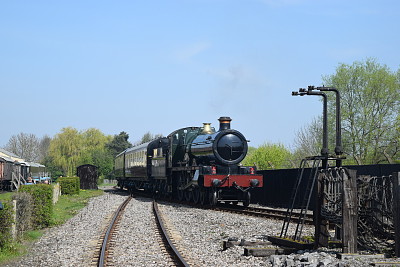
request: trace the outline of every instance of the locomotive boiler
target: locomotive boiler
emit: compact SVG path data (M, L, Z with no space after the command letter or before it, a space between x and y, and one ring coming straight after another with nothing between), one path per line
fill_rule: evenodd
M143 190L197 203L214 205L222 201L235 203L242 202L246 207L250 202L250 189L256 187L262 187L262 176L256 174L255 166L241 166L240 163L247 154L247 139L238 131L230 128L231 119L227 117L221 117L219 130L217 131L208 123L204 123L202 127L189 127L178 129L167 136L159 138L147 143L130 148L116 156L115 169L119 186L134 190Z
M230 129L230 123L231 119L228 117L222 117L219 119L220 123L220 128L218 132L215 132L210 126L210 124L206 123L204 125L203 131L189 144L188 149L192 157L195 158L198 163L203 164L208 164L214 163L224 165L232 165L240 163L243 160L247 153L247 141L241 133L235 130Z

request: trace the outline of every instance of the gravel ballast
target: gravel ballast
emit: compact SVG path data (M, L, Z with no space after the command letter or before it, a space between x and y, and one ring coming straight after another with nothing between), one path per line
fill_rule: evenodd
M336 266L340 267L349 266L369 266L372 262L387 261L395 261L399 259L385 259L356 257L352 259L340 260L336 258L336 251L325 249L317 251L302 251L288 255L275 255L268 257L262 257L244 256L244 247L236 246L222 251L222 242L232 238L239 240L243 239L247 241L264 240L270 235L279 235L283 222L262 218L257 218L211 210L195 208L184 205L161 202L159 206L161 212L166 218L168 224L172 225L176 241L180 248L185 248L184 255L194 266ZM2 266L90 266L94 250L100 236L117 208L125 199L126 195L106 193L104 195L91 199L86 207L79 212L76 216L61 226L48 229L44 235L38 241L33 244L29 254L14 262ZM171 262L167 258L161 248L156 234L155 223L152 212L151 200L144 198L133 198L126 208L115 239L113 262L114 266L171 266ZM308 226L303 230L303 235L313 235L314 229Z

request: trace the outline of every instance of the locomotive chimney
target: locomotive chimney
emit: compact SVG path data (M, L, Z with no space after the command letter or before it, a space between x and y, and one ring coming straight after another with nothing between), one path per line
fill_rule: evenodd
M212 124L210 123L203 123L203 129L202 133L205 134L211 134L213 132L210 125Z
M230 125L231 119L230 117L221 117L218 119L220 123L220 127L219 131L227 130L230 129Z

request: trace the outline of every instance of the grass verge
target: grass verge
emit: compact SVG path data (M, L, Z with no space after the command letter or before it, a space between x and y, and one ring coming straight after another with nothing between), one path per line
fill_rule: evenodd
M52 225L59 225L64 223L78 213L79 210L86 206L90 198L102 195L104 192L101 190L80 190L80 195L64 195L60 196L59 200L54 207L54 210L52 218Z

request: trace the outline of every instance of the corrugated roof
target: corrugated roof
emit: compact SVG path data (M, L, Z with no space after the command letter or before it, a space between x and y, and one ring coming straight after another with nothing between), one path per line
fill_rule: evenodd
M44 167L46 166L39 163L31 162L26 162L29 166L34 167Z
M23 164L28 166L37 167L44 167L46 166L39 163L33 162L27 162L23 159L17 155L4 149L0 148L0 158L4 159L6 161L13 162L17 161L19 164Z
M0 153L5 155L6 156L13 158L17 158L23 160L21 157L15 154L4 149L0 148Z
M16 161L12 159L12 158L5 156L0 155L0 159L3 159L5 161L12 162Z

